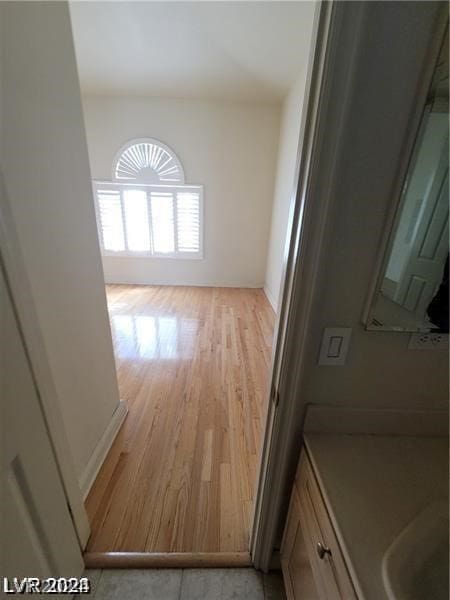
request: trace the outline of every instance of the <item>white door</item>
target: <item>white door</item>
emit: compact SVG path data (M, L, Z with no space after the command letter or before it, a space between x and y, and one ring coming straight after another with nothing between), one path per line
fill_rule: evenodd
M19 577L80 576L83 571L83 561L40 406L39 398L14 310L0 257L0 424L1 428L0 477L1 502L0 507L0 573L2 577ZM3 578L1 584L3 590Z
M442 148L441 158L428 191L423 200L416 224L408 259L401 277L395 299L402 306L422 320L429 302L436 292L441 282L448 250L448 221L449 209L448 204L449 186L448 137Z

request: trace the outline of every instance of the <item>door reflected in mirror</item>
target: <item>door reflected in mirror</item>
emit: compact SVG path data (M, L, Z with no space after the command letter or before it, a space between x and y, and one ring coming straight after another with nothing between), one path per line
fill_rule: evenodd
M390 242L390 247L379 287L373 302L366 327L371 330L410 331L439 331L448 333L449 303L448 271L449 241L449 142L448 32L435 70L429 95L414 147L399 207L398 216Z

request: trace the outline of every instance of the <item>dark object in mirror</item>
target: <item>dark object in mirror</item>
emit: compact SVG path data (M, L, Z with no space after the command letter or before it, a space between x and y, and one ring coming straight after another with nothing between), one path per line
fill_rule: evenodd
M430 303L427 309L427 314L432 324L442 333L449 333L449 255L447 255L442 281L436 294Z

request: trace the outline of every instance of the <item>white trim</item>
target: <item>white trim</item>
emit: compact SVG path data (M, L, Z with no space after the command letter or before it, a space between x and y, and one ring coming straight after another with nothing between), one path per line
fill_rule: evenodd
M273 309L276 314L278 309L278 304L275 300L272 294L267 286L267 284L264 284L263 289L264 293L266 297Z
M188 190L191 188L196 191L199 187L203 189L203 185L199 184L175 184L171 185L165 184L150 184L135 182L114 181L100 180L93 180L93 184L98 185L105 186L109 186L113 189L116 189L118 187L127 187L133 189L137 187L164 188L171 190L173 189Z
M125 400L121 400L103 434L95 448L79 480L80 489L85 500L105 459L125 419L128 412L128 408Z
M142 258L150 260L156 259L173 260L179 260L186 261L184 260L200 261L204 260L204 255L199 256L198 253L191 253L194 255L189 257L188 253L182 253L178 254L172 253L153 253L136 251L136 252L127 250L114 252L115 251L108 251L101 248L101 256L115 259L128 258Z
M260 289L264 292L263 284L250 284L247 282L207 282L209 281L201 282L181 282L178 280L174 283L159 280L146 283L141 280L138 282L114 279L114 281L110 281L109 278L105 277L105 283L108 285L116 285L149 286L187 287L202 287L225 288L252 289Z
M101 256L115 259L128 258L142 258L150 260L156 259L173 260L179 260L186 261L184 260L200 261L204 260L204 255L199 256L198 253L191 253L194 255L189 257L188 253L182 253L178 254L172 253L153 253L136 251L136 252L127 250L114 252L115 251L108 251L101 248Z
M283 293L277 320L276 337L270 399L262 449L251 539L251 552L255 567L264 571L269 569L283 510L286 505L286 493L301 441L298 424L303 420L302 406L299 400L309 327L323 243L332 203L331 191L339 155L338 148L344 123L350 109L348 100L355 69L355 59L364 41L361 37L361 23L366 5L362 3L321 2L316 13L315 36L311 53L314 64L309 64L306 91L306 99L301 128L297 172L298 182L295 197L288 256L282 285Z

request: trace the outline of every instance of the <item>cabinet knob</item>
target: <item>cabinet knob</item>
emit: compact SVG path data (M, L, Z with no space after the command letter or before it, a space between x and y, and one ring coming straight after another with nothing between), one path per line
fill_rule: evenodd
M331 555L332 554L330 548L329 549L326 545L325 547L321 542L318 542L316 547L319 558L323 560L326 554Z

